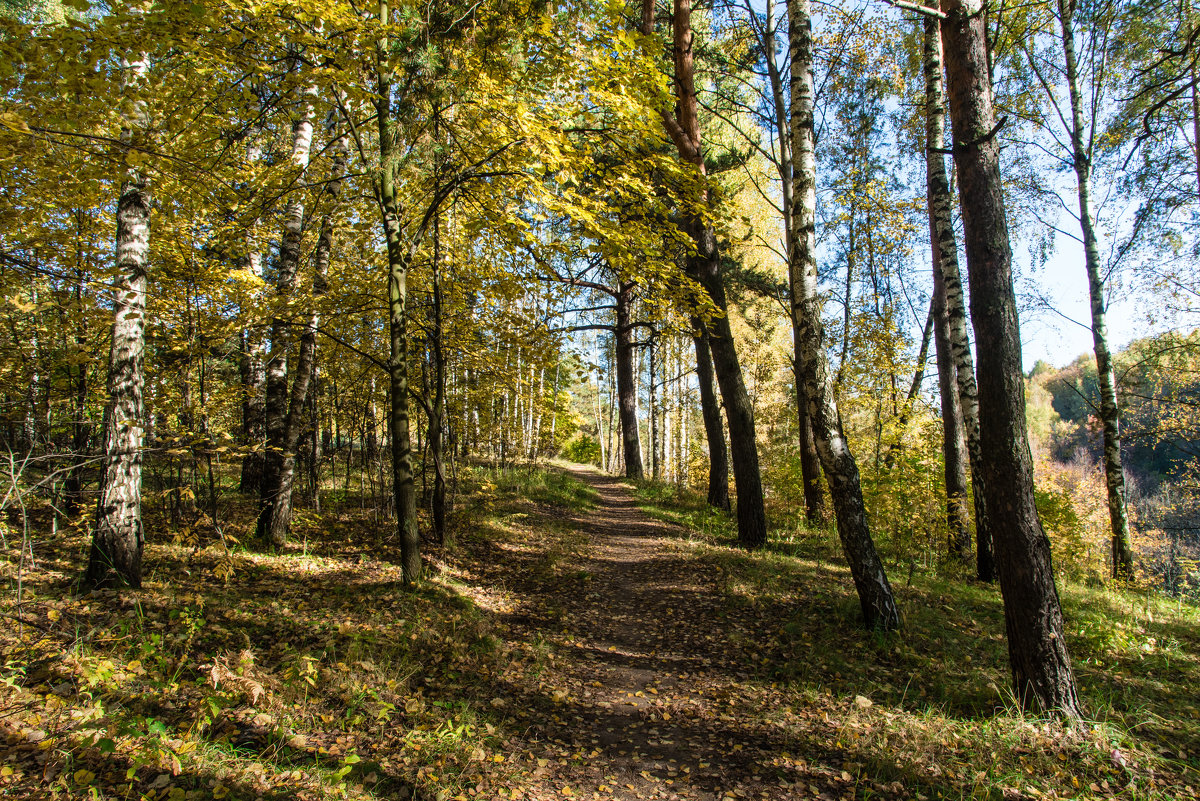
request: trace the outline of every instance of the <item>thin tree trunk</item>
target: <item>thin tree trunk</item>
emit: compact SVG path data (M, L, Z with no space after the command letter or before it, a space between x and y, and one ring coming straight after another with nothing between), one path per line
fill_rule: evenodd
M265 406L266 449L260 496L260 511L257 523L258 538L278 548L285 544L287 525L290 520L290 497L282 498L289 453L287 447L289 392L289 352L293 344L292 321L286 308L296 291L305 214L304 200L301 191L295 191L289 200L285 210L275 289L275 309L270 332L270 348L266 363ZM307 171L312 145L315 89L310 87L304 94L299 116L293 126L292 165L301 174ZM284 521L280 525L274 521L278 510L284 507ZM294 466L294 453L290 457Z
M395 151L397 131L392 115L392 73L387 65L388 41L382 37L377 48L377 97L375 101L380 153L380 168L377 187L388 257L389 356L389 413L392 459L392 486L401 556L402 578L405 585L419 581L422 566L412 465L408 380L407 280L412 254L402 241L400 206L395 184ZM378 5L380 22L391 23L388 0L380 0Z
M445 424L446 372L446 358L443 346L443 294L441 262L440 215L434 218L432 280L431 329L429 344L432 359L434 392L430 407L428 426L429 447L434 466L435 477L431 512L435 540L440 544L446 541L446 471L443 441L443 428Z
M649 351L648 370L649 375L648 388L648 420L651 455L651 475L654 480L659 480L661 476L661 464L659 456L659 433L658 418L659 414L656 388L658 355L655 340L653 336L648 346Z
M949 320L946 309L945 284L941 269L935 229L931 221L933 248L933 276L934 290L935 340L943 429L944 474L946 493L946 517L949 536L948 544L950 552L955 558L965 561L970 554L970 539L966 468L967 457L965 453L962 420L950 341Z
M292 513L292 497L295 480L297 454L304 425L304 411L315 371L317 342L316 337L320 319L317 306L327 290L327 278L333 243L335 214L347 161L347 140L344 135L335 138L331 148L333 159L331 174L322 191L329 206L323 218L314 255L314 274L312 290L313 311L300 337L295 373L288 401L288 409L283 428L282 457L279 465L278 486L270 522L269 537L275 548L286 544ZM331 115L329 129L333 132L335 118Z
M104 456L95 526L85 581L91 587L140 587L144 537L141 513L142 449L144 426L143 390L144 380L143 366L146 296L151 214L150 178L131 165L122 176L116 223L114 312L107 381L108 400L104 417ZM123 147L140 145L148 127L148 111L144 100L131 101L131 110L120 133ZM125 64L125 90L136 92L148 72L148 58L143 54L138 61Z
M1100 395L1100 416L1103 427L1104 461L1111 534L1112 575L1117 580L1130 581L1134 578L1133 556L1130 541L1130 528L1125 496L1125 481L1122 461L1119 410L1113 361L1108 345L1104 280L1091 200L1091 142L1085 142L1085 129L1077 63L1072 28L1073 2L1058 0L1067 81L1071 106L1071 128L1072 160L1077 179L1079 214L1089 286L1093 341Z
M794 157L793 220L794 257L789 264L789 278L792 289L792 319L801 348L796 352L797 370L805 379L809 412L819 452L833 502L839 536L860 600L866 627L885 630L898 628L901 619L882 563L877 554L869 530L857 465L838 426L838 416L825 348L825 333L821 317L822 308L817 289L815 218L815 173L813 109L813 44L808 0L792 0L788 3L792 60L791 91L791 133Z
M698 386L702 415L709 455L709 474L707 501L710 506L728 512L732 508L729 493L729 469L727 448L717 395L706 326L700 318L692 317L693 341L696 357Z
M615 329L617 389L619 416L626 478L641 479L644 474L641 454L639 426L637 416L637 389L634 365L635 349L633 342L632 311L633 283L622 283L616 297L616 325Z
M976 576L980 581L991 582L996 578L992 545L991 520L987 512L987 496L979 422L978 392L968 332L966 309L952 216L953 200L944 158L938 150L945 145L945 101L942 83L943 64L941 35L935 19L925 23L935 25L933 32L927 29L924 68L926 87L927 192L931 224L936 230L931 231L931 241L937 249L937 263L944 283L952 360L954 364L959 405L969 457L975 518L976 554Z
M1071 718L1080 717L1080 706L1065 640L1063 621L1051 563L1050 544L1042 528L1034 501L1032 462L1027 438L1019 330L1011 265L1011 253L1000 170L984 28L979 0L942 0L944 41L955 158L958 172L971 296L971 311L978 348L980 420L988 510L992 517L997 565L1004 604L1010 659L1016 695L1024 707L1058 711Z
M265 427L265 390L266 374L264 333L261 326L253 325L242 333L241 376L243 397L242 410L242 444L248 449L242 461L239 491L245 494L257 495L261 492L264 467ZM260 281L264 279L263 259L253 227L246 237L246 269ZM246 159L252 169L262 157L262 148L259 138L262 132L255 128L250 131Z

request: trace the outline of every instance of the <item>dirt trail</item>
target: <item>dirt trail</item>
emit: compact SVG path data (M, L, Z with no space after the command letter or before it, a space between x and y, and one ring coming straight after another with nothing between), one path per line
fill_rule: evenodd
M571 473L594 488L601 498L596 508L571 519L591 540L588 549L568 566L578 580L538 588L528 599L519 633L551 643L551 667L538 681L552 704L546 714L532 714L522 751L536 755L523 788L526 798L572 797L688 799L838 797L854 794L853 782L844 781L838 754L830 753L810 764L813 731L797 732L795 711L787 711L789 726L780 725L784 699L769 681L754 674L756 632L744 630L728 612L718 566L696 558L670 539L671 528L642 514L621 481L584 468L571 468Z

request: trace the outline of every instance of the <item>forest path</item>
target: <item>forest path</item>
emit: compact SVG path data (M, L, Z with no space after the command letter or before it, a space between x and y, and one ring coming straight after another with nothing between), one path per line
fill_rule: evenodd
M718 801L728 798L854 797L855 784L841 768L841 753L812 754L814 743L827 741L830 720L818 710L794 709L781 690L755 671L756 643L768 640L767 632L749 631L727 601L718 564L698 557L677 540L678 529L644 515L621 480L580 466L565 469L599 493L597 507L571 516L569 525L587 536L587 545L558 568L563 581L540 582L528 588L521 613L513 616L512 635L547 644L549 668L536 678L538 691L520 702L530 723L520 741L526 777L517 785L528 798L700 799Z

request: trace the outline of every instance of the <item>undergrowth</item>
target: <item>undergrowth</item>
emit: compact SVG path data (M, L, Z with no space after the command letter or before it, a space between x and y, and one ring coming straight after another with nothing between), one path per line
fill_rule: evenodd
M1060 586L1070 650L1089 722L1073 729L1022 711L1011 693L1001 598L996 587L910 570L891 575L904 620L900 632L882 637L861 630L861 611L834 532L803 527L771 532L768 546L751 554L736 547L736 524L728 514L708 508L702 496L684 489L647 482L637 486L638 501L649 515L681 526L680 543L718 572L730 608L777 623L772 641L760 644L761 662L755 666L758 681L780 683L794 692L796 710L817 704L847 709L838 743L851 769L944 795L948 780L964 798L1073 797L1117 796L1142 799L1197 797L1200 778L1200 608L1153 593L1065 584Z

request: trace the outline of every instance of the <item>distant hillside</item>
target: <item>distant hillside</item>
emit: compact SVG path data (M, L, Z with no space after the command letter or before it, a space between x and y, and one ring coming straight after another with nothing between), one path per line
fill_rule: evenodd
M1184 335L1173 333L1137 340L1116 355L1125 469L1147 493L1155 491L1166 479L1181 477L1200 463L1200 330ZM1095 360L1091 354L1083 354L1066 366L1059 369L1039 360L1027 376L1028 419L1033 442L1056 461L1069 462L1082 457L1098 463L1103 450L1097 412L1099 399Z

